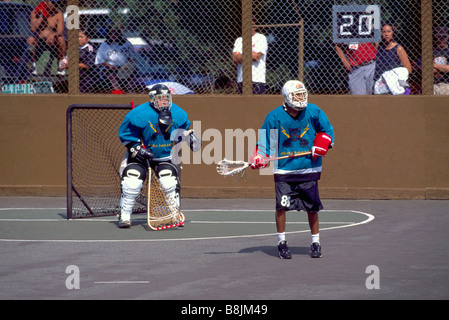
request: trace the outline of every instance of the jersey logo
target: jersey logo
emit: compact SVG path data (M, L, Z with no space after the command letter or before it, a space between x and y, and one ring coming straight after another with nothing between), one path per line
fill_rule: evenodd
M304 139L303 137L305 133L309 130L309 125L307 125L307 126L302 132L301 128L289 128L287 134L286 130L282 127L281 126L282 132L282 133L288 138L283 141L282 146L287 148L291 147L293 142L295 142L299 141L299 146L302 147L307 147L308 143L308 140Z
M171 123L169 126L163 131L165 132L162 132L159 126L159 124L153 125L150 120L149 122L148 120L150 128L153 130L154 134L158 135L162 135L168 132L168 131L172 125Z

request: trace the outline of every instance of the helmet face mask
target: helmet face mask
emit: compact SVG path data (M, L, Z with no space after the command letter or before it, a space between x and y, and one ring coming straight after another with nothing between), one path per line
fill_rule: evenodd
M308 99L308 95L307 90L302 82L295 80L291 80L286 82L282 89L282 93L284 100L284 104L289 107L295 110L300 111L307 107Z
M160 84L157 84L151 88L149 92L149 101L152 107L159 111L168 111L171 109L172 101L172 97L169 88L164 85Z

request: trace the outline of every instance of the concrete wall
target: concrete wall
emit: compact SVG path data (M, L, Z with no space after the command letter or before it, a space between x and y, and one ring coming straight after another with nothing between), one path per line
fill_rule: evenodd
M388 97L384 96L312 96L308 99L323 109L334 126L336 137L334 149L330 150L324 161L324 166L320 187L322 198L387 199L449 199L449 150L447 146L449 110L449 97L417 96ZM2 155L0 165L0 195L65 196L66 190L66 110L70 104L126 104L133 100L138 104L146 101L147 96L90 96L38 95L20 96L0 95L0 143ZM268 197L273 197L273 177L249 169L243 178L223 177L215 173L215 164L193 164L199 158L226 157L224 145L221 156L215 147L217 143L235 143L226 138L226 132L234 132L238 128L257 132L267 113L281 103L281 96L175 96L173 100L187 111L191 121L201 126L200 132L210 134L204 137L202 153L183 165L182 180L184 197ZM245 149L254 148L245 143Z

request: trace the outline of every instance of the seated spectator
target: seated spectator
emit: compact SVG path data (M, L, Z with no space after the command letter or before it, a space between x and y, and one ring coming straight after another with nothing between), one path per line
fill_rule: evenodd
M445 27L436 27L434 31L433 44L433 70L434 76L433 95L449 95L449 48L448 44L449 38L449 28ZM417 61L413 63L413 68L418 75L422 76L422 56ZM420 80L416 84L415 92L418 94L422 93Z
M410 94L410 89L407 83L409 75L412 71L412 67L405 49L395 41L395 34L393 26L389 24L384 24L381 29L382 42L379 46L376 57L376 65L374 77L375 81L374 92L376 94L390 93L395 94Z
M445 27L436 28L434 43L435 43L433 52L434 64L434 95L449 95L449 50L448 42L449 38L449 28Z
M79 83L80 87L79 88L81 93L91 93L95 91L96 69L95 63L96 55L94 48L90 42L90 37L86 30L80 28L79 35ZM67 92L67 87L68 85L67 81L65 81L59 85L57 91L59 93L63 92ZM68 59L66 58L60 62L60 68L64 70L68 68Z
M102 72L109 81L112 88L112 93L125 93L129 84L133 79L136 69L136 54L132 45L129 41L125 39L120 29L116 27L110 29L106 37L106 41L101 44L98 50L96 57L95 64L100 66Z
M36 58L38 58L36 52L37 47L44 43L51 49L53 49L52 53L57 55L58 63L66 56L67 47L66 40L63 35L64 29L64 19L62 11L61 11L54 6L56 0L40 2L32 12L30 18L30 28L34 36L28 38L28 45L30 45L32 50L32 60L34 69L33 73L37 75L36 66ZM58 74L63 75L66 73L62 70L58 70Z

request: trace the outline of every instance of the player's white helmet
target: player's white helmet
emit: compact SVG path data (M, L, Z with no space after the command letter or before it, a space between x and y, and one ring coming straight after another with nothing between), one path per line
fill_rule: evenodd
M157 109L157 110L162 111L170 110L172 105L172 96L170 91L168 87L162 84L157 84L152 87L151 88L149 92L149 101L151 105L152 106Z
M295 80L290 80L285 83L282 89L282 94L284 101L287 106L299 111L307 107L308 99L308 95L307 90L302 82Z

